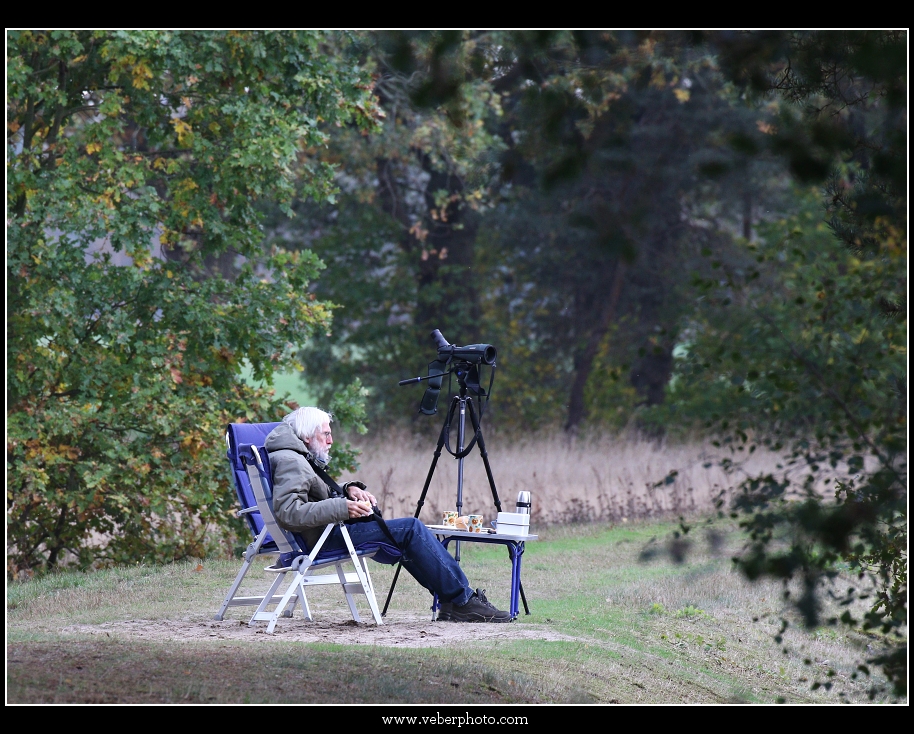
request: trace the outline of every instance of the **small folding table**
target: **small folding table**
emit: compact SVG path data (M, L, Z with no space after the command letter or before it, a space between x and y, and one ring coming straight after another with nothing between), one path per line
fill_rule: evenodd
M521 564L526 542L538 540L538 536L534 534L520 535L501 533L479 533L460 530L443 525L427 525L428 529L434 533L446 548L451 541L497 544L505 545L508 549L511 563L511 591L509 612L515 619L519 613L519 601L523 600L526 615L530 614L521 582ZM432 609L433 619L439 606L437 593L433 601Z

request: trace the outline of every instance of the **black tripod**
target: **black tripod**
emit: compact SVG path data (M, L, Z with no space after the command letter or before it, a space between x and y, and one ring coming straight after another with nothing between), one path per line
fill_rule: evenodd
M501 503L492 473L479 419L474 408L467 384L467 375L475 374L469 363L461 362L456 365L452 371L457 377L460 392L451 401L436 447L426 480L417 504L414 518L419 517L443 447L447 446L449 452L458 459L457 499L456 508L459 516L463 503L463 491L464 459L478 442L479 448L497 512L502 510ZM456 452L450 451L449 434L455 411L458 416L458 446ZM386 615L403 562L398 564L381 616ZM464 446L466 435L466 417L468 413L474 431L474 435L468 446ZM522 584L520 584L520 593L526 613L530 614ZM455 560L460 561L460 542L456 541ZM405 383L427 378L415 378Z

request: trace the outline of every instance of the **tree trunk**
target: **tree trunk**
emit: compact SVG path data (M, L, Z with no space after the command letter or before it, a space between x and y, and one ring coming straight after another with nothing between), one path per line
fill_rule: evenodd
M752 197L750 191L747 189L743 194L743 209L742 224L743 236L747 241L751 241L752 237Z
M642 357L630 373L630 381L642 398L640 405L657 405L663 403L665 396L665 389L671 377L673 364L672 345L665 345L661 346L655 346Z
M572 435L576 434L587 413L584 398L584 389L593 367L593 363L600 345L616 317L617 308L621 293L625 270L625 263L619 259L616 264L609 294L603 302L600 317L588 336L585 347L575 356L574 367L574 376L570 394L568 415L565 427L566 432Z

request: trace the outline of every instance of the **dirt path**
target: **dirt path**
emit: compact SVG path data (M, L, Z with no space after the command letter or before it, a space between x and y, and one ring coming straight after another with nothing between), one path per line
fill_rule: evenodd
M93 625L70 625L59 631L73 633L103 635L141 640L206 640L293 641L387 646L432 647L475 641L533 639L540 640L571 640L575 638L553 632L545 625L522 623L490 624L466 624L447 622L432 622L426 616L390 611L380 627L371 622L325 621L319 618L310 623L298 614L293 618L280 618L272 636L265 633L266 624L262 622L250 628L245 620L231 619L216 621L210 619L188 618L184 620L164 621L131 620Z

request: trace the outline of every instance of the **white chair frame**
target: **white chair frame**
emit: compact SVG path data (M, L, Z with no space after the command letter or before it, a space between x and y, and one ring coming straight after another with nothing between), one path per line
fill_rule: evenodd
M267 633L272 634L280 616L292 617L296 603L300 603L305 619L314 621L306 594L306 587L331 584L341 585L353 620L361 622L354 594L365 595L374 620L378 626L383 624L367 562L377 551L356 551L344 522L329 523L311 551L295 558L290 567L268 567L263 570L276 576L269 590L261 597L256 610L249 621L249 625L262 621L267 622ZM269 474L257 447L251 446L257 467L255 472L249 471L259 511L263 520L264 528L275 539L282 538L291 547L273 512L271 493L265 485L269 480ZM319 559L320 550L334 527L339 527L348 551L347 555L337 554L329 558ZM285 578L291 572L293 578L280 598L277 593ZM314 572L333 566L335 572L322 574ZM354 565L354 572L346 572L343 565L350 562Z
M246 575L258 556L265 557L278 557L280 553L292 553L298 550L290 541L285 532L276 525L274 533L267 524L269 518L275 523L275 517L261 485L258 469L251 465L247 465L247 474L257 502L255 506L242 509L236 515L240 517L254 513L260 514L264 521L263 528L244 551L244 562L226 595L219 610L214 616L214 620L222 622L229 607L240 606L258 606L264 601L265 595L249 596L236 596ZM268 537L272 537L278 550L262 551L262 547ZM289 608L285 610L284 616L291 617L294 604L299 600L295 597L291 599ZM279 603L283 596L270 594L268 603ZM228 434L225 435L226 443L231 448Z

